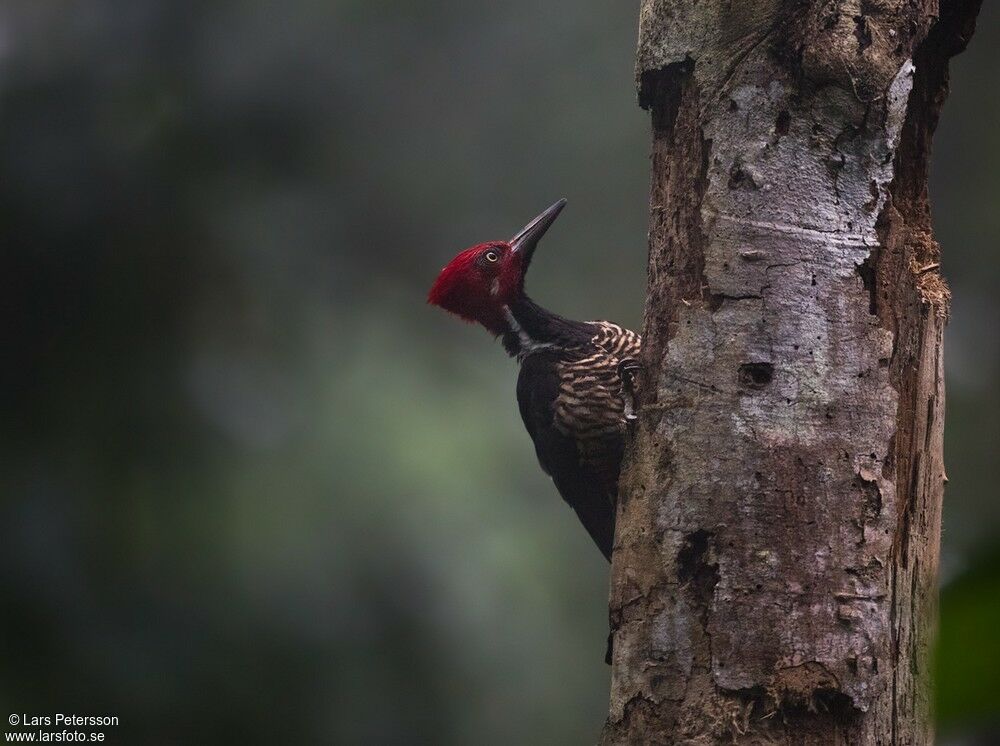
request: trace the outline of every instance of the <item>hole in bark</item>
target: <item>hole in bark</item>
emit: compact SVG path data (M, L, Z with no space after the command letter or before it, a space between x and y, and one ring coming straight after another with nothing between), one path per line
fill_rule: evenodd
M700 570L707 552L711 533L705 530L698 530L687 535L677 557L678 567L678 579L684 582L692 580Z
M873 315L877 315L877 304L876 281L874 262L874 255L870 254L861 264L855 265L856 271L862 280L864 288L869 292L869 312Z
M720 579L718 564L712 561L711 540L713 535L707 530L699 530L687 534L677 556L677 579L691 591L704 623L707 618L715 587Z
M740 366L739 373L739 382L744 385L753 388L762 388L771 382L773 375L773 364L766 362L755 362L751 363L745 363Z
M814 661L810 661L798 666L782 669L778 671L768 688L768 694L777 705L787 721L795 722L801 719L815 720L816 717L829 717L845 724L857 717L859 713L850 696L841 691L838 680L824 665Z
M657 70L648 70L643 72L640 79L639 103L642 108L651 110L654 132L672 132L678 111L684 86L694 69L694 61L687 57L684 61L669 64Z
M787 135L789 131L791 119L790 114L787 110L781 110L778 115L775 124L775 133L779 136Z
M744 168L742 163L736 161L731 168L728 184L729 190L735 190L741 188L745 188L755 190L760 187L756 182L751 174Z

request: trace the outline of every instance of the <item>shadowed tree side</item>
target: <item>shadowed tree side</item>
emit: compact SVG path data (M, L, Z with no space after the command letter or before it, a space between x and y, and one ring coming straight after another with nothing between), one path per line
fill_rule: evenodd
M825 2L645 0L641 7L638 58L641 103L653 116L649 278L643 353L646 375L640 421L622 473L610 606L615 639L611 702L603 743L929 743L932 739L927 674L936 607L941 498L944 486L942 336L949 301L931 228L926 186L931 137L947 88L947 60L966 46L980 2Z

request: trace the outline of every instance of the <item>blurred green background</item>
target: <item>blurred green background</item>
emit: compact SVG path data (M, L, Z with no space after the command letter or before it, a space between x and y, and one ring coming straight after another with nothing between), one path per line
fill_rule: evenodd
M639 325L644 286L649 121L636 105L632 78L637 4L463 0L268 1L90 0L87 4L8 0L0 6L0 209L4 348L0 488L0 711L117 714L124 724L108 740L119 743L579 744L593 742L606 714L606 566L538 467L514 403L515 366L487 335L424 305L425 290L454 251L480 240L505 237L560 195L570 206L534 261L532 295L566 315ZM940 706L942 732L954 743L988 742L998 711L1000 576L997 444L1000 440L1000 248L999 13L988 3L969 51L953 63L953 87L936 139L932 198L945 267L955 295L947 342L948 406Z

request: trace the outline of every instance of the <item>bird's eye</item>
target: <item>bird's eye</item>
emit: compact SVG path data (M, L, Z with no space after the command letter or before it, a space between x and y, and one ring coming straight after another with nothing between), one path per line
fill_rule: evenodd
M498 254L494 251L486 251L485 256L486 260L492 263L498 262Z

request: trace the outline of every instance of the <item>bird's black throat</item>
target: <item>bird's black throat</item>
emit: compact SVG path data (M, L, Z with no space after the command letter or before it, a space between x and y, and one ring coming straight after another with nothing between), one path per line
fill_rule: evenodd
M590 324L568 319L543 308L526 296L522 296L507 307L507 319L508 327L502 336L503 345L508 354L519 359L533 352L543 349L576 349L589 343L593 335L593 330Z

